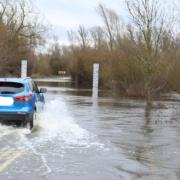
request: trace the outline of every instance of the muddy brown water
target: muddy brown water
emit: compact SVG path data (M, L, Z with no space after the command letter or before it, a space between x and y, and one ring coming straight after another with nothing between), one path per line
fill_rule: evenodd
M57 82L57 79L50 79L42 81L38 80L40 86L47 87L48 91L46 95L46 106L44 112L40 113L37 120L36 125L32 132L22 128L15 128L0 125L0 180L15 179L22 180L26 179L37 180L45 179L52 180L134 180L180 180L180 102L176 101L160 101L154 102L163 104L166 108L160 108L147 111L143 100L139 100L116 97L112 96L110 92L100 91L100 97L96 100L91 97L92 93L90 89L76 89L73 83L66 79L62 79ZM176 100L180 97L176 95Z

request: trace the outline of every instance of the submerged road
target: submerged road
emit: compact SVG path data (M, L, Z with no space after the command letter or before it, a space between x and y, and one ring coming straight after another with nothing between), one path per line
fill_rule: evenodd
M4 147L6 148L2 148L0 152L0 173L1 173L7 169L17 158L21 156L23 152L20 150L15 149L8 147Z
M180 158L179 153L180 147L180 143L179 139L180 135L180 103L168 101L156 102L157 103L162 103L167 107L162 109L154 109L150 111L145 111L145 102L142 100L134 100L118 98L113 98L110 94L101 92L100 97L96 102L91 99L91 90L79 90L72 87L67 81L63 82L54 80L53 84L48 78L48 83L44 82L40 85L48 87L48 92L46 95L46 106L44 112L38 115L38 119L32 133L28 129L9 127L0 125L0 180L6 180L10 179L21 180L27 179L34 180L60 180L130 180L180 180Z

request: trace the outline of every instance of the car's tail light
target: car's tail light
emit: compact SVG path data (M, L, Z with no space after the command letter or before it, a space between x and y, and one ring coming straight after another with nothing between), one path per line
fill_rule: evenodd
M19 96L15 97L15 101L22 102L27 102L31 101L32 97L32 94L30 94L23 96Z

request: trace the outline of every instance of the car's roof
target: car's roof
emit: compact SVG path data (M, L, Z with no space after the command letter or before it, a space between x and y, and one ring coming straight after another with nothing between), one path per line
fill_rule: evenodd
M28 77L26 78L0 78L0 82L14 82L23 83L27 80L32 78Z

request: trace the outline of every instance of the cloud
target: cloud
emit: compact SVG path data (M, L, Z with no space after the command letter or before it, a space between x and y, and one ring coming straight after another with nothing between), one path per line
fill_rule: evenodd
M51 0L53 1L45 0L37 0L38 6L41 11L52 25L65 27L70 28L76 27L82 24L88 27L101 24L101 19L97 14L96 10L95 10L99 3L101 3L100 1L96 0L87 1L81 0ZM108 1L110 0L104 0L102 4L107 4L108 7L116 9L121 9L121 5L122 5L119 0L115 0L111 2Z
M120 9L122 9L123 4L124 0L112 0L114 1L105 0L101 1L97 0L90 0L88 1L80 0L36 0L37 5L40 12L44 17L48 23L49 25L50 23L51 28L49 32L48 42L52 41L54 35L58 37L59 39L60 44L68 44L68 42L67 31L71 30L75 30L77 29L79 25L83 25L87 28L94 26L102 25L102 21L100 16L98 16L97 9L98 4L100 3L104 4L109 8L115 9L117 12L121 12Z

